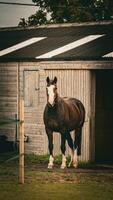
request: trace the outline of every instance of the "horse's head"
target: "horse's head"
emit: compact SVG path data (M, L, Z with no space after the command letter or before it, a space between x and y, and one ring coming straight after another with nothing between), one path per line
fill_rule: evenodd
M54 77L54 79L50 79L48 76L46 79L47 85L46 89L47 97L47 102L49 106L53 107L55 105L57 98L58 94L57 93L57 84L56 86L57 82L57 77Z

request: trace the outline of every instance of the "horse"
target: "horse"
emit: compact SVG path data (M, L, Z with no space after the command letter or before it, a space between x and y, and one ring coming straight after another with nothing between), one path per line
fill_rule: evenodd
M48 146L50 155L49 159L48 168L52 169L54 164L53 149L53 132L59 132L61 136L61 144L62 160L61 169L62 169L66 168L66 164L67 164L65 153L66 149L66 145L65 144L67 139L67 142L71 150L71 159L68 166L69 168L72 164L76 169L78 165L78 156L81 155L81 148L82 128L84 123L85 117L85 110L84 106L81 102L81 101L75 98L63 98L58 95L57 88L57 78L55 75L54 79L50 79L48 76L46 79L47 86L46 87L47 102L44 111L43 119L44 119L45 130L48 138ZM70 132L73 131L73 129L75 133L74 136L74 140L73 140Z

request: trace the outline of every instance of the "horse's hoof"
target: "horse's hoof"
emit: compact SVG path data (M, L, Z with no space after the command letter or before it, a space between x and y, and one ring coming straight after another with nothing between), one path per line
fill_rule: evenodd
M73 163L73 167L76 168L78 168L78 163Z
M46 168L51 169L53 168L53 165L47 165L49 166Z
M66 165L60 165L62 166L59 168L64 169L66 168Z

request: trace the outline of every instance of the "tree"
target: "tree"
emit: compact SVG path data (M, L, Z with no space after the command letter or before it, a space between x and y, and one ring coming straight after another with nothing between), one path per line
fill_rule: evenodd
M20 18L20 21L18 25L20 27L26 27L27 26L27 22L26 22L25 18Z
M37 14L31 15L28 19L28 23L27 21L28 26L33 26L37 25L46 24L47 22L46 12L44 12L41 10L40 10L35 13Z
M89 2L93 0L87 0L88 3L86 4L83 4L84 1L82 0L49 0L33 0L34 3L38 6L44 11L48 12L52 15L51 16L50 22L59 23L70 22L83 21L87 21L91 20L91 15L88 10L87 8L87 4L89 6ZM84 10L83 8L84 5Z
M113 4L112 0L95 0L94 3L95 10L94 8L95 13L94 13L96 21L97 20L105 20L103 19L107 20L111 19L111 18L113 14Z
M49 23L62 23L71 22L69 23L78 22L91 21L106 20L111 19L111 18L113 15L113 1L111 0L31 0L38 6L39 10L36 13L36 14L30 16L26 22L27 26L35 25L39 25ZM48 19L48 14L49 12L50 19Z

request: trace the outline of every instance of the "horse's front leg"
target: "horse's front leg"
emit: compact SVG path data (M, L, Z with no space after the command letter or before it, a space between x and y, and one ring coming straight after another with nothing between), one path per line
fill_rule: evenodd
M53 153L53 132L51 130L47 129L46 128L46 132L48 137L48 146L50 155L49 159L48 168L51 169L52 169L54 164L53 165L54 160Z
M66 159L65 152L66 148L65 144L66 142L66 138L64 133L61 133L61 146L62 156L62 160L61 169L67 168L66 167Z

